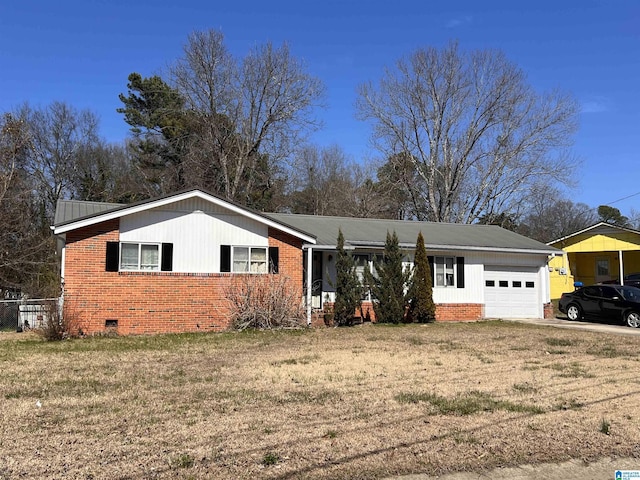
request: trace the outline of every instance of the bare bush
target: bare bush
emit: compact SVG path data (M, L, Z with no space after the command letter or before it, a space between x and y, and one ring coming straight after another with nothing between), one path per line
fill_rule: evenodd
M33 330L46 341L60 341L74 336L77 331L75 327L75 316L69 313L63 314L57 302L50 302L45 305L45 312L43 320L39 327Z
M228 287L225 292L232 314L232 328L239 330L244 330L250 328L264 329L281 328L301 328L304 324L305 312L302 304L300 292L292 286L290 278L282 275L246 275L238 282Z

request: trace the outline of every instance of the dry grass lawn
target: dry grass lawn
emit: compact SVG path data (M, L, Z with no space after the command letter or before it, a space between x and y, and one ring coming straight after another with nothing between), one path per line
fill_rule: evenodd
M376 478L412 472L438 473L577 458L594 459L604 456L640 457L640 338L538 327L512 323L486 322L480 323L361 327L293 332L262 332L86 339L47 344L31 334L0 333L0 478L134 479L147 478L279 478Z

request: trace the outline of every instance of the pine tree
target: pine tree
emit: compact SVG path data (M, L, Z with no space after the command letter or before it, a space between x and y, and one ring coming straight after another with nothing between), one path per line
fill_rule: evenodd
M356 310L360 308L362 293L362 288L356 272L355 262L351 254L344 247L344 237L340 229L339 231L337 242L336 275L336 297L334 307L334 322L339 326L352 325Z
M376 273L375 277L368 269L364 272L373 296L375 300L373 304L377 322L390 323L396 324L404 320L405 300L405 294L404 290L407 277L402 266L402 253L400 249L397 235L394 230L393 234L387 233L386 241L382 259L374 262Z
M425 323L435 321L435 314L436 308L433 299L432 277L429 265L423 236L420 231L417 239L414 262L414 266L407 295L409 302L409 307L407 315L407 319L411 322Z

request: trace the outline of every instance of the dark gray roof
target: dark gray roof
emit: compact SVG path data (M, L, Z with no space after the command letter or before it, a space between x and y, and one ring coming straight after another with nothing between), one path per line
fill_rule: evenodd
M386 233L395 231L403 248L414 248L418 234L422 231L427 248L491 250L502 251L542 253L548 254L561 252L560 250L503 228L491 225L441 223L378 219L371 219L271 213L268 216L279 222L309 233L317 238L317 248L323 246L332 247L336 245L338 229L342 230L346 242L354 247L383 247L386 237Z
M562 252L557 249L500 227L489 225L475 225L378 219L371 219L290 214L267 213L261 215L301 232L305 232L317 239L317 247L333 248L336 244L339 228L344 233L346 243L354 247L363 247L380 248L384 246L387 231L391 232L395 231L403 248L414 248L419 231L423 233L427 249L463 249L498 251L526 252L548 254ZM65 224L129 206L123 204L66 200L59 200L57 206L55 217L55 225Z
M107 211L112 209L124 207L124 204L85 201L71 200L58 200L55 213L54 225L58 225L66 223L86 217L90 217Z

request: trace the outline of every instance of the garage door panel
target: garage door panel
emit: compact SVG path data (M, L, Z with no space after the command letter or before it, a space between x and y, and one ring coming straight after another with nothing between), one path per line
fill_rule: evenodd
M485 266L485 316L491 318L502 317L527 318L540 316L540 301L537 269L533 268L521 267L489 266Z

